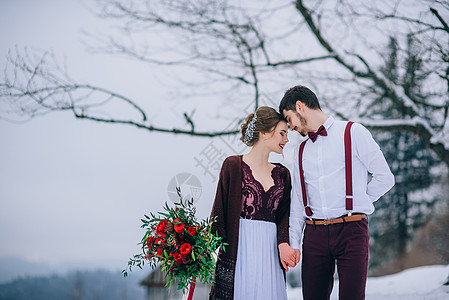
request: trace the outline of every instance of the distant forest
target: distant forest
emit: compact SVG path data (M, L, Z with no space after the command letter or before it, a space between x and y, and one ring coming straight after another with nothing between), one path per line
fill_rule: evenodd
M136 276L131 276L124 278L120 272L99 271L75 271L63 276L57 275L34 277L28 277L16 279L8 283L0 284L0 300L85 300L98 300L102 299L115 300L133 300L144 299L145 289L138 284L140 279Z

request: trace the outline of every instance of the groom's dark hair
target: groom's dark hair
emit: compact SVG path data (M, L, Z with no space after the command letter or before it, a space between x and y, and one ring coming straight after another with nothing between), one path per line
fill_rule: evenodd
M298 85L291 88L286 91L280 103L279 107L279 111L282 115L284 110L289 110L296 111L296 101L300 101L305 104L308 108L313 109L321 109L319 102L314 92L313 92L308 88L302 85Z

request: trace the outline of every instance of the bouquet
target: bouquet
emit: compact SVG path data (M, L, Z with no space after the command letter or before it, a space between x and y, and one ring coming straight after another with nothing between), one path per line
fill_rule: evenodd
M198 222L195 216L196 209L193 203L193 199L189 201L183 201L179 188L177 188L178 195L180 199L172 209L166 202L164 206L164 212L159 212L159 217L150 212L150 216L145 215L141 225L146 231L141 241L142 249L142 253L133 256L128 262L128 269L132 272L132 267L136 266L142 268L147 262L153 270L160 264L161 269L168 278L166 286L170 288L174 280L178 279L178 289L183 289L185 292L191 284L193 288L196 278L205 283L214 284L214 274L216 262L213 254L219 247L222 251L227 243L223 243L221 238L211 233L211 226L215 220L210 220L206 219ZM126 269L121 272L127 277L127 271Z

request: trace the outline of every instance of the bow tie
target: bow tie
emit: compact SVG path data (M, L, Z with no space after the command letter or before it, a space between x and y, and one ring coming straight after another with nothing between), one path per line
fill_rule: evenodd
M315 142L318 136L318 135L327 136L327 132L324 126L322 124L316 132L308 132L308 135L312 142Z

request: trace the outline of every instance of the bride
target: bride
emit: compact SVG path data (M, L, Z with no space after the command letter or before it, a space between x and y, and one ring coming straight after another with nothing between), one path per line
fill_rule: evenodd
M294 267L297 262L294 251L289 245L289 217L291 182L289 170L282 165L270 163L268 159L271 152L282 154L284 146L288 141L287 135L288 127L282 116L271 107L260 107L254 114L250 114L241 126L242 142L252 148L248 154L228 157L223 163L211 214L211 218L217 218L211 229L227 242L226 250L219 253L216 269L216 283L211 290L210 299L287 299L285 277L288 266Z

